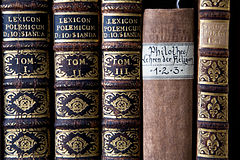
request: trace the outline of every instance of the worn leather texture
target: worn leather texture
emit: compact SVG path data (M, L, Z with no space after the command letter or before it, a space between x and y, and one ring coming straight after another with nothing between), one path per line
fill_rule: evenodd
M98 0L94 1L60 1L56 0L53 5L54 27L53 25L54 39L54 50L55 74L55 110L56 114L55 125L55 160L62 160L76 159L87 160L96 160L100 159L101 148L100 137L101 139L100 120L100 99L101 95L100 88L100 25L100 3Z
M4 145L4 152L3 159L9 160L16 159L50 159L50 131L48 127L49 125L50 114L49 81L50 77L49 68L49 56L48 58L50 43L49 45L50 37L50 24L49 22L50 10L49 2L41 0L25 0L21 1L15 0L4 0L1 2L2 22L2 34L3 72L3 87L4 97L2 113L3 114L4 140L0 143Z
M228 93L229 87L228 70L229 62L228 64L229 52L229 29L230 7L230 0L223 1L221 0L217 2L213 1L199 0L199 28L198 59L198 99L197 124L198 128L197 133L197 159L201 160L208 159L228 159L228 118Z
M112 0L108 1L102 0L102 7L102 73L102 113L103 117L102 122L102 160L138 160L142 159L142 142L141 119L141 108L142 104L141 89L141 58L142 36L142 0L126 1L128 0L118 1Z
M188 160L192 159L192 135L193 93L193 79L155 79L143 80L143 149L144 159L149 160ZM194 42L194 16L193 9L189 9L146 9L144 13L143 32L143 44L154 44L170 42Z

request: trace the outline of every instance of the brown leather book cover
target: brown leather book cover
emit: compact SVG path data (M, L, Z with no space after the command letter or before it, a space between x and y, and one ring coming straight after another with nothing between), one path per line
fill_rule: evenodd
M144 159L149 160L192 160L192 120L193 98L193 80L194 58L194 11L191 9L146 9L144 13L143 30L143 48L142 57L143 79L143 149Z
M50 30L50 1L46 0L2 0L1 3L2 40L3 70L3 93L4 98L2 111L3 113L3 120L4 140L0 143L4 145L4 157L0 159L8 160L25 159L31 160L36 159L50 159L50 128L47 127L50 125L50 120L49 75L49 64Z
M56 114L55 127L55 160L62 160L77 159L86 160L96 160L100 159L101 152L100 148L101 145L100 140L101 136L100 123L100 106L101 102L100 83L100 1L96 0L54 0L53 7L54 27L54 45L53 47L55 52L54 56L55 68L55 110Z
M198 127L197 134L197 160L212 159L219 159L224 160L228 159L228 86L229 84L228 75L229 42L229 30L230 8L230 0L221 0L217 1L211 0L199 0L199 26L198 59L198 97L197 126Z
M102 81L102 113L103 117L102 122L102 160L138 160L142 159L141 126L141 71L140 67L141 59L142 33L142 0L102 0Z

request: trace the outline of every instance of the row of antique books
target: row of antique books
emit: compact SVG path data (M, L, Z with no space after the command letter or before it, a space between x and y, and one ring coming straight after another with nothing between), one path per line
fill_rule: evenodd
M1 32L2 57L1 61L2 73L1 85L3 89L1 101L2 108L1 118L2 130L0 139L2 159L9 160L44 160L48 159L65 160L142 160L188 160L192 159L205 160L226 160L231 158L230 143L232 139L229 133L229 109L229 89L229 85L231 72L229 67L230 23L230 0L189 0L186 4L197 4L187 8L180 8L182 3L178 1L162 1L162 7L152 6L150 10L150 2L138 0L1 0L2 25Z

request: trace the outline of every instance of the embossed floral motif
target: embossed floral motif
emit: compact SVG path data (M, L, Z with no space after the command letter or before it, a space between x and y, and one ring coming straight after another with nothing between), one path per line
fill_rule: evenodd
M73 112L78 113L82 112L83 110L87 108L88 104L81 99L77 97L77 98L72 99L69 103L66 104L67 107L73 111Z
M109 143L111 144L117 149L122 152L123 151L127 149L128 147L129 149L129 146L133 143L125 137L124 137L120 135L120 136L115 139L111 142Z
M228 135L226 130L216 130L206 129L200 128L198 132L198 157L203 157L210 158L214 157L215 158L226 158L228 154L228 150L227 146L228 140Z
M207 143L208 149L212 155L213 153L214 155L214 152L218 149L220 145L218 140L217 140L215 135L211 135L209 140L207 140Z
M132 157L132 156L136 157L140 156L140 148L139 133L138 129L133 129L123 130L108 128L104 128L102 132L103 140L103 149L104 155L112 157Z
M24 96L21 96L13 102L14 104L18 106L21 110L25 111L28 110L33 107L36 103L32 98L26 95L22 95Z
M216 82L217 78L218 79L221 72L219 68L217 66L216 62L213 62L212 66L210 66L212 67L208 69L208 73L213 82Z
M29 150L34 147L35 144L38 144L30 137L25 135L21 137L16 141L15 140L14 144L23 151L25 152Z
M99 141L100 143L99 136L100 132L99 128L81 128L79 129L72 129L68 130L56 129L55 144L55 149L56 157L59 157L67 159L80 159L83 157L95 157L100 155L100 146Z
M115 108L122 112L126 111L131 105L130 101L126 98L122 96L119 97L112 102L111 103Z
M212 84L223 85L228 83L228 60L224 58L221 59L213 58L202 57L200 60L199 71L200 69L199 82L201 84Z
M211 100L211 104L210 102L207 107L211 115L211 117L215 117L219 112L220 110L220 106L217 102L216 98L214 98Z
M227 111L228 105L228 96L227 94L217 93L212 94L214 93L201 92L199 97L198 112L198 119L202 121L211 121L226 122L228 119L228 109Z
M20 159L44 159L49 156L49 146L49 131L47 128L43 128L39 127L41 128L32 128L26 129L28 128L20 129L21 128L13 129L6 129L5 132L4 136L5 152L4 158L9 159L19 159L20 154L21 155Z
M31 89L27 88L29 89L7 89L4 95L5 106L4 107L4 114L5 118L33 118L38 118L49 117L49 93L47 89L41 88L35 89L33 88Z
M66 143L71 149L78 153L82 151L84 148L88 146L88 143L82 138L78 136L75 137Z
M215 7L228 8L229 6L229 0L202 0L201 2L201 6L204 7Z
M104 102L103 109L103 115L104 117L113 118L138 118L140 115L140 110L139 104L140 106L139 95L139 90L132 89L134 90L118 90L114 91L110 90L104 90L103 95Z
M80 90L71 90L67 91L61 92L56 92L56 117L57 119L61 118L72 119L79 119L94 118L98 118L99 116L99 91L97 90L90 90L86 91ZM77 105L74 107L72 106Z

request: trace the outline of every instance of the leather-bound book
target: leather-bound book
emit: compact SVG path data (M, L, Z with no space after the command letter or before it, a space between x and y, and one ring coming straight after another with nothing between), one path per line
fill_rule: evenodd
M102 0L102 78L102 113L103 117L102 124L102 160L115 160L119 159L130 160L138 160L142 159L142 145L141 141L142 137L141 128L141 73L140 65L141 61L142 31L142 0Z
M191 7L184 9L148 9L144 10L143 33L142 70L143 78L143 149L144 159L149 160L192 160L192 127L193 93L194 55L194 11Z
M54 49L55 53L54 57L55 65L55 110L56 114L55 125L55 160L62 160L77 159L82 160L96 160L100 159L100 144L101 134L100 115L100 74L99 75L100 68L99 64L100 46L100 4L98 0L54 0L53 8L54 24Z
M4 140L4 160L14 160L21 159L23 160L50 159L50 143L49 120L50 116L49 107L49 91L48 87L49 75L49 64L48 57L50 28L49 19L49 1L45 0L2 0L1 4L2 22L2 33L3 79L4 105L2 110L3 114Z
M213 160L218 159L224 160L228 159L228 81L228 76L229 36L230 0L221 0L217 1L209 0L199 0L199 32L198 55L198 95L197 128L197 159L200 160L209 159Z

